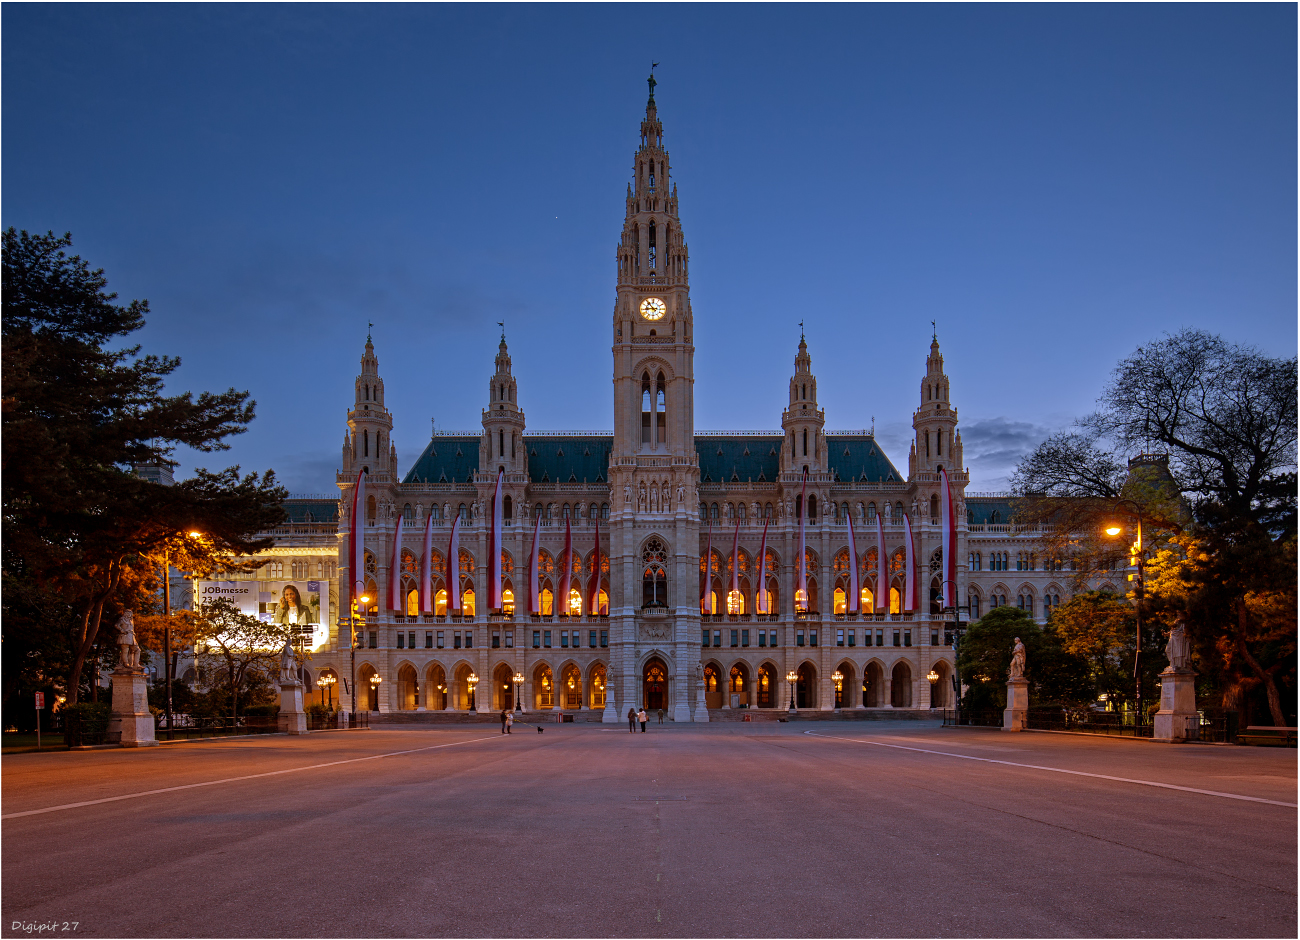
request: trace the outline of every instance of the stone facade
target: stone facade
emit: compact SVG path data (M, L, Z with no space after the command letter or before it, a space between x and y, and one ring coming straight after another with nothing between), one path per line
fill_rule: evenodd
M699 720L733 707L810 709L921 708L951 704L952 639L940 603L939 470L947 469L958 515L958 595L975 616L995 602L1030 602L1037 620L1046 616L1043 596L1067 596L1060 574L1028 569L1035 533L1011 528L1005 497L967 497L961 436L936 336L925 359L906 476L898 471L868 431L827 431L807 343L800 337L780 431L703 433L694 427L694 336L688 252L653 93L643 121L617 247L611 335L614 430L594 433L528 431L504 334L489 379L480 432L436 432L405 476L400 475L375 347L367 338L340 456L337 541L315 547L338 551L340 602L367 596L355 661L361 706L380 710L497 709L514 703L516 673L525 709L598 711L606 721L620 721L630 706L662 707L673 721ZM503 473L505 610L485 610L491 499ZM336 702L352 703L349 620L341 617L327 649L316 650L311 668L336 674ZM903 514L909 514L920 561L921 611L901 613ZM883 610L848 613L848 516L855 525L861 583L873 598L880 588ZM423 528L432 515L436 601L423 611L416 592ZM531 614L525 570L540 518L543 611ZM389 560L398 516L403 517L401 609L388 609ZM345 539L354 524L365 527L366 572L346 572ZM882 516L891 570L888 585L876 585L875 515ZM558 597L566 525L572 536L574 603ZM364 468L367 496L360 520L349 517L353 487ZM446 559L451 522L461 515L460 558ZM445 606L449 580L467 600L460 615ZM808 597L796 606L797 563L806 564ZM766 531L766 585L757 584L760 546ZM798 560L799 517L806 513L806 556ZM1001 559L1023 553L1022 570L1004 572ZM769 613L758 613L758 590L769 591ZM602 554L593 554L597 526Z

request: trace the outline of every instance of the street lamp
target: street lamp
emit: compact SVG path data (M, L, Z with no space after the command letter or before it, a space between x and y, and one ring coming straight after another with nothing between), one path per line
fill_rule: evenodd
M795 698L795 685L798 680L798 675L796 671L791 671L786 674L786 679L790 686L790 701L789 710L792 714L796 711Z
M952 681L954 692L954 713L956 724L960 726L960 707L961 687L960 672L957 667L961 640L967 624L960 621L960 612L964 610L969 615L971 611L970 605L959 605L955 604L951 607L944 608L944 612L951 611L953 618L951 624L953 639L953 672ZM956 589L954 590L954 600L959 599ZM944 580L943 584L952 583L956 586L956 582Z
M351 647L351 698L352 702L351 717L351 723L355 726L357 710L357 697L355 654L360 638L356 628L359 618L364 624L364 606L369 603L368 595L363 594L358 597L354 597L351 604L350 621L349 625L352 638ZM363 606L362 610L358 608L358 602Z
M475 688L480 679L475 672L471 672L467 678L469 701L469 710L473 711L476 710L475 693Z
M836 709L842 708L842 685L844 676L838 669L832 674L832 678L835 685L836 698L835 705Z
M936 670L932 667L928 672L926 677L931 686L931 695L930 700L932 709L934 706L934 693L940 677Z
M515 710L522 713L522 699L521 701L522 685L525 680L525 676L521 672L517 672L512 676L512 681L515 687Z
M328 705L329 711L333 712L332 703L332 689L337 680L333 673L324 673L318 679L318 685L321 686L323 692L328 692Z
M376 712L378 709L378 700L377 691L380 684L383 680L382 676L376 674L372 674L369 679L369 680L375 699L374 705Z
M1136 627L1134 671L1135 689L1134 706L1136 727L1142 723L1140 661L1142 626L1142 601L1144 596L1145 574L1144 566L1145 556L1142 531L1143 514L1141 506L1135 501L1128 499L1119 499L1114 502L1117 507L1126 504L1132 507L1133 515L1137 523L1136 539L1130 547L1130 567L1136 566L1138 575L1128 575L1128 580L1136 580L1134 591L1134 603ZM1123 526L1113 523L1105 527L1104 531L1107 536L1113 538L1119 536L1124 530Z

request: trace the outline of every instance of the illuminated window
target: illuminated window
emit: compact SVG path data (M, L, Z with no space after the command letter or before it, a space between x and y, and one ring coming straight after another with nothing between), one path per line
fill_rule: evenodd
M802 612L807 610L807 592L802 589L797 589L795 593L795 605L796 611Z
M710 592L710 606L709 613L716 615L719 613L719 603L717 591Z
M727 599L727 610L728 614L736 615L744 613L744 598L741 592L737 590L729 593Z
M515 608L513 591L508 588L503 591L502 599L503 601L503 612L508 615L513 615Z
M597 612L602 615L608 615L609 611L608 604L608 595L603 589L598 592L598 602L599 608Z
M834 613L841 616L847 612L846 592L840 587L836 587L834 593Z
M552 616L554 612L554 595L550 588L547 587L542 590L541 597L541 614L544 616Z
M441 616L445 615L447 611L447 593L445 589L439 589L435 595L435 614Z
M745 676L743 671L738 667L732 667L730 674L730 691L736 693L741 693L745 691Z
M571 588L569 597L568 614L571 616L580 616L582 612L582 599L581 592L575 588Z
M897 588L890 588L890 614L899 614L901 611L901 598L900 593Z
M715 668L711 664L704 668L705 693L716 693L718 690L718 675Z
M419 594L417 590L411 588L406 597L406 612L408 616L417 616L419 613Z
M874 610L874 597L869 587L862 587L860 593L860 602L862 610L868 612Z
M462 596L463 615L467 616L473 616L475 612L475 595L472 588L466 588Z

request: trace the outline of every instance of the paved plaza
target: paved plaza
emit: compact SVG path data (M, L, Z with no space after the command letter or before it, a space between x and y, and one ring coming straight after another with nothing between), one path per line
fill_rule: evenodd
M632 937L837 936L1296 936L1297 872L1296 751L1183 745L1033 733L1014 735L901 721L651 726L647 734L601 725L520 727L504 738L493 725L278 736L121 750L10 755L3 764L3 914L5 935L36 934L111 936L463 936Z

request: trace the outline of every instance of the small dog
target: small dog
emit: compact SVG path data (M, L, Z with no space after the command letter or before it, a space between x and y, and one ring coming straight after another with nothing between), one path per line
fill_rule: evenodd
M544 733L544 728L538 725L537 730L539 734Z

